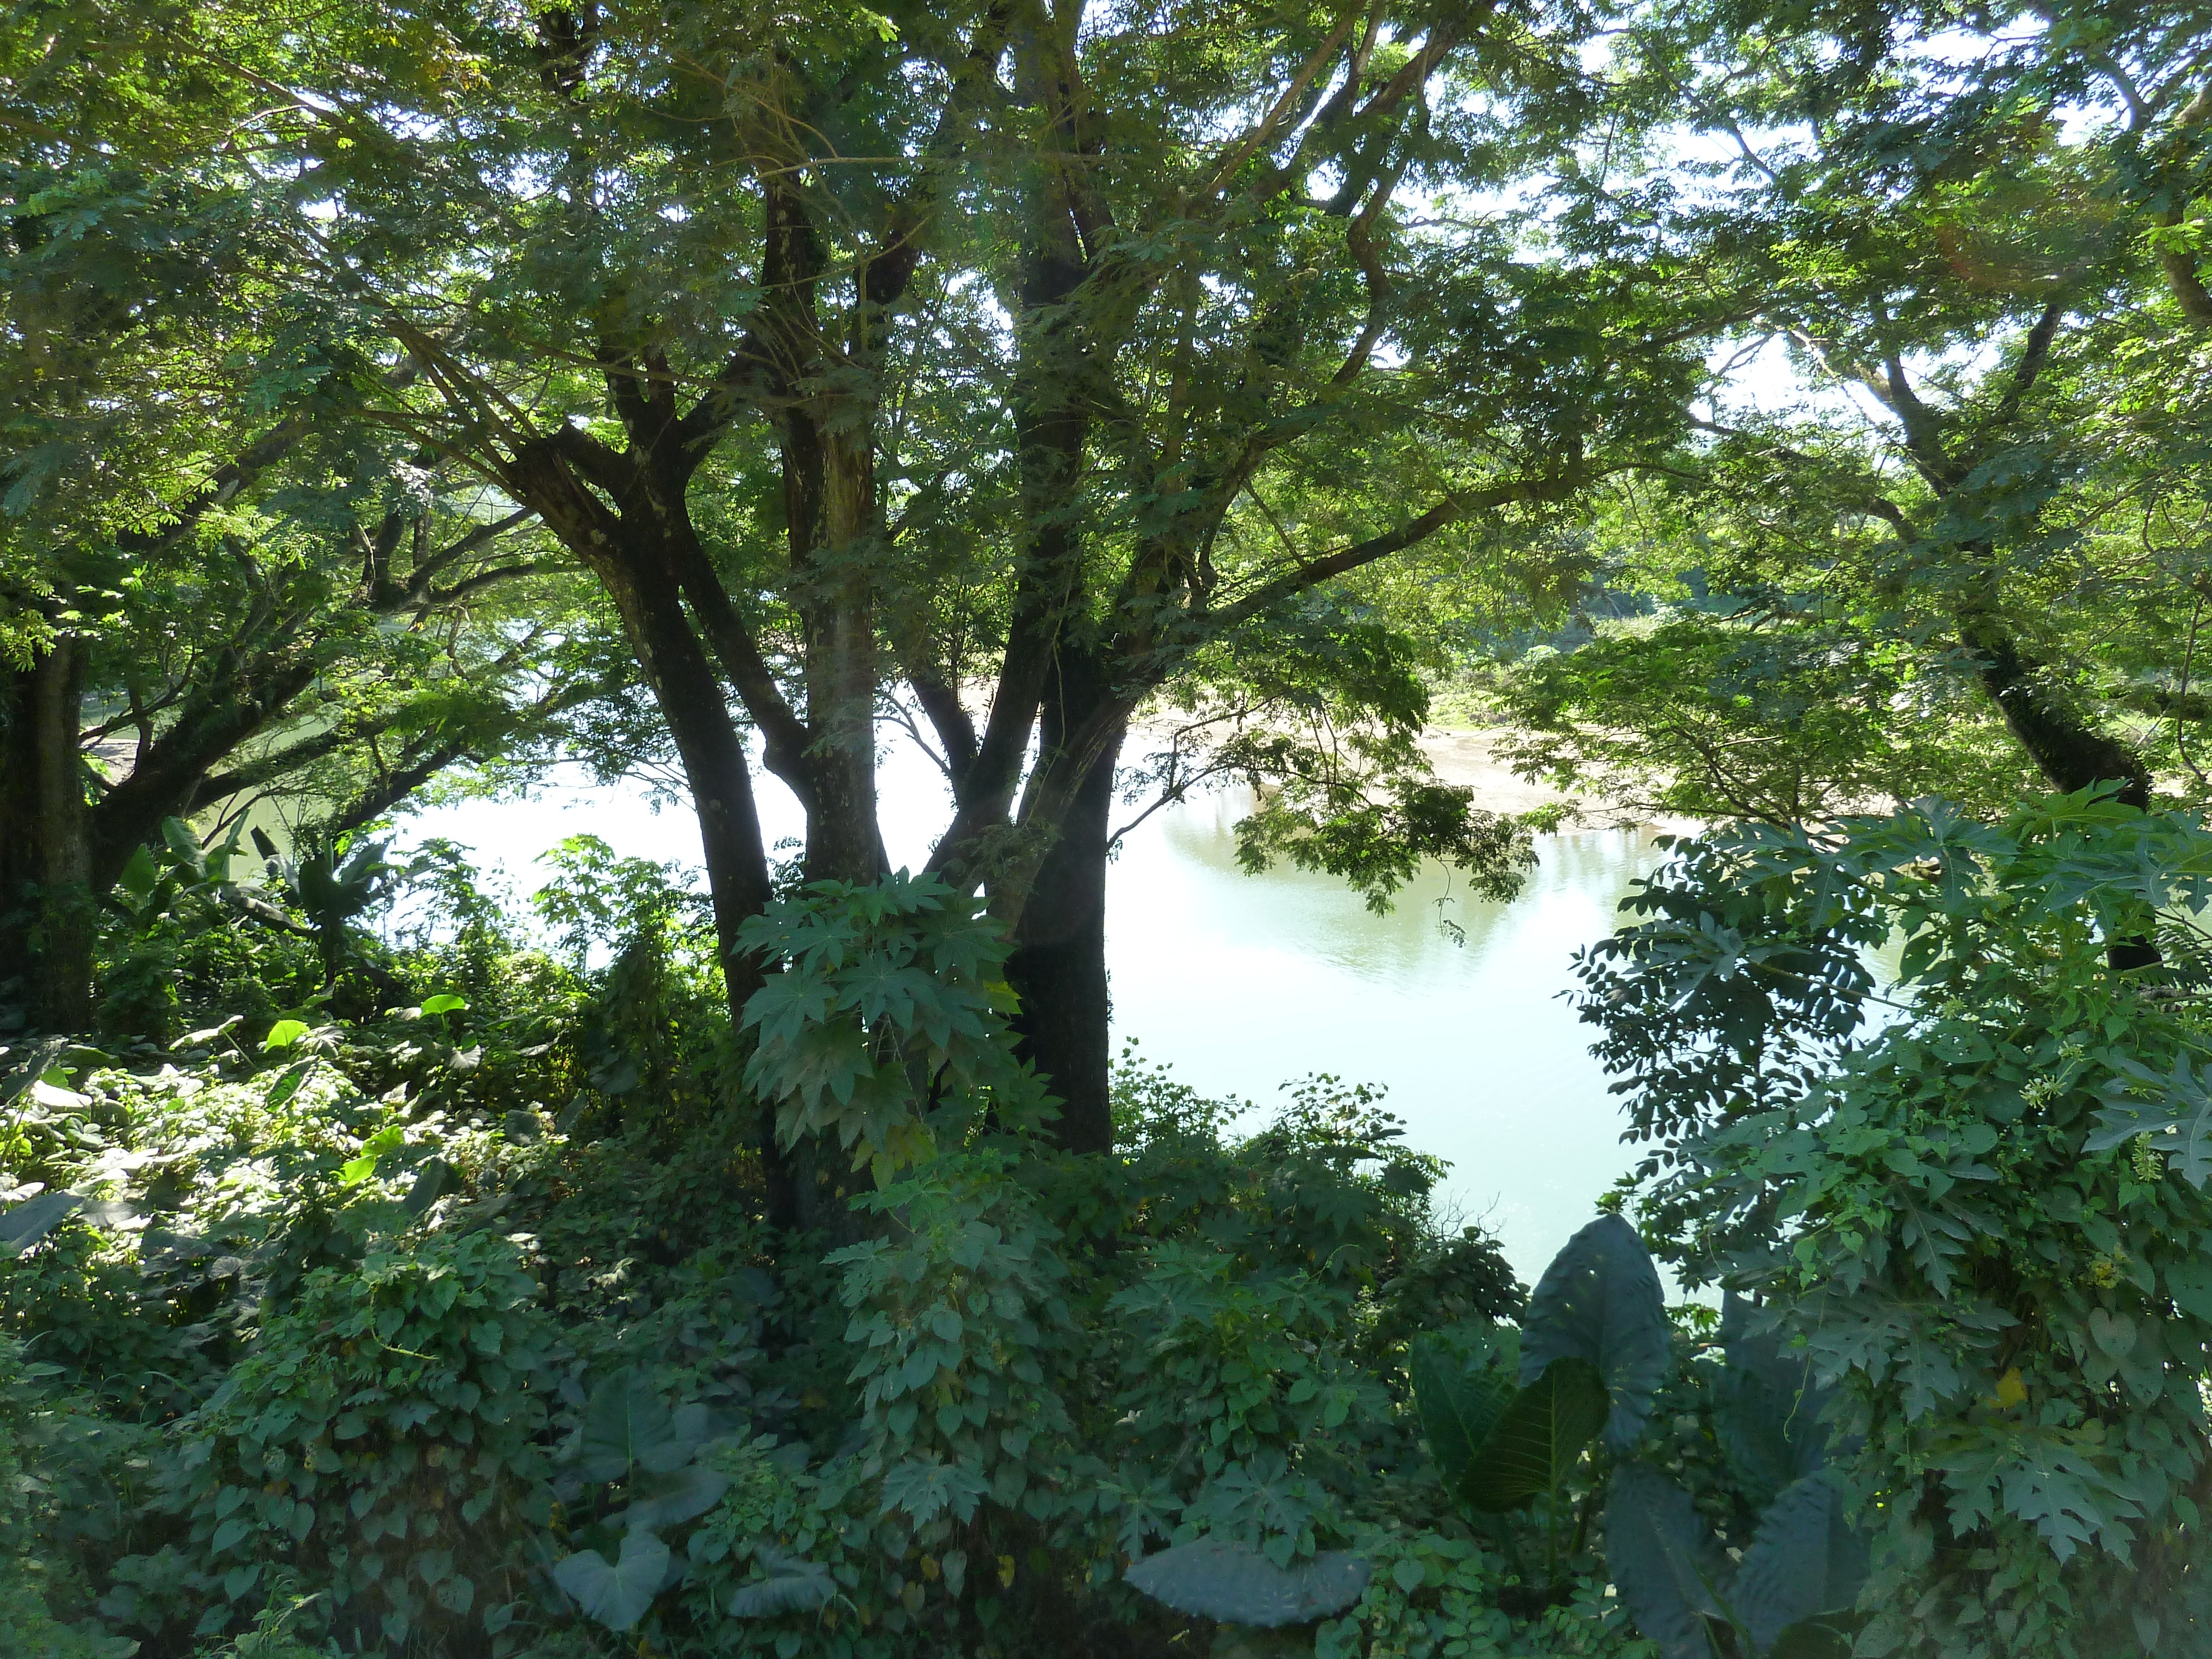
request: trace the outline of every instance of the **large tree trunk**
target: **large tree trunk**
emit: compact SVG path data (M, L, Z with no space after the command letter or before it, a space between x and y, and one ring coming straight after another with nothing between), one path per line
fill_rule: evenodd
M2145 811L2151 806L2152 779L2147 764L2130 745L2090 726L2075 711L2047 694L2008 630L1990 612L1972 611L1961 620L1960 641L1977 660L1980 681L1998 708L2008 728L2048 782L2059 791L2075 793L2100 783L2119 784L2115 799ZM2112 939L2106 948L2108 967L2117 974L2160 964L2162 955L2151 937Z
M1971 613L1961 623L1961 642L1977 660L1978 675L2009 731L2045 780L2060 792L2073 793L2102 782L2120 785L2115 799L2142 810L2149 808L2151 776L2142 757L2126 744L2092 726L2075 712L2046 693L2008 631L1998 621Z
M511 488L599 578L615 605L629 646L677 747L696 813L732 1029L740 1028L746 1002L763 982L759 964L738 945L744 921L763 912L774 892L744 746L714 667L683 606L682 574L697 547L676 487L659 503L635 499L629 517L615 514L591 493L548 444L516 458ZM772 1115L765 1115L757 1145L763 1166L769 1221L787 1230L819 1225L822 1212L811 1166L798 1166L778 1146Z
M1115 754L1101 757L1077 792L1073 805L1042 865L1017 927L1016 950L1007 963L1008 980L1021 1000L1016 1020L1020 1053L1048 1078L1051 1091L1063 1102L1055 1137L1066 1150L1085 1153L1110 1152L1114 1142L1110 1104L1110 992L1105 958L1105 900Z
M805 868L809 879L871 883L884 871L878 815L874 726L878 678L873 586L866 568L869 544L876 537L873 442L866 404L853 398L835 427L824 428L799 410L790 415L785 448L787 479L805 481L787 495L802 515L792 519L793 565L803 574L798 604L805 622L806 720L810 735Z
M1110 1106L1110 994L1105 959L1105 906L1115 775L1121 744L1117 734L1079 781L1018 915L1007 976L1021 1001L1016 1022L1021 1053L1048 1077L1053 1091L1063 1103L1056 1138L1067 1150L1086 1153L1110 1152L1114 1141ZM1059 749L1097 707L1106 693L1103 666L1087 653L1063 647L1054 680L1040 711L1040 744L1047 755Z
M89 819L78 741L87 653L83 642L64 634L26 669L8 671L0 681L0 950L6 957L0 972L20 969L31 1018L50 1030L82 1031L91 1023L95 912L90 885Z

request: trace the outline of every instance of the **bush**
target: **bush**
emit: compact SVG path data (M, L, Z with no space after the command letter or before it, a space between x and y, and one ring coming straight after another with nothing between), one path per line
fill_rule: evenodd
M473 1651L513 1623L531 1572L532 1534L550 1519L545 1458L538 1441L545 1407L529 1383L547 1351L551 1329L515 1248L499 1237L475 1231L430 1236L368 1255L357 1272L318 1268L289 1308L272 1317L211 1401L183 1424L173 1501L186 1521L194 1589L209 1597L193 1634L222 1634L265 1603L277 1570L289 1566L325 1597L301 1611L301 1623L337 1634L346 1645L416 1641L435 1650Z
M1656 1154L1642 1169L1644 1213L1685 1274L1760 1300L1765 1317L1838 1392L1834 1423L1856 1448L1840 1462L1851 1507L1877 1528L1878 1561L1858 1652L1968 1658L2201 1653L2212 1626L2201 1521L2212 1492L2204 1389L2212 1333L2212 1178L2206 939L2197 921L2212 836L2190 814L2144 815L2084 794L2023 807L2001 825L1977 823L1930 802L1887 818L1853 820L1832 836L1746 829L1686 844L1631 904L1645 918L1585 957L1583 1006ZM1877 997L1863 953L1887 942L1901 951L1897 988ZM2114 948L2156 939L2160 961L2116 969Z

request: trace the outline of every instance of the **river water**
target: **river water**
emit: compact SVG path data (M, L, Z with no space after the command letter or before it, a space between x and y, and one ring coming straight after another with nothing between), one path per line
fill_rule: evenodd
M1572 952L1612 930L1619 902L1659 858L1645 832L1607 830L1539 837L1540 864L1520 897L1502 906L1473 898L1447 870L1429 868L1379 917L1336 879L1283 869L1245 876L1233 858L1237 799L1217 795L1158 811L1132 830L1109 873L1108 950L1116 1036L1211 1097L1249 1101L1264 1116L1288 1084L1317 1071L1384 1087L1412 1146L1451 1163L1439 1200L1446 1212L1495 1231L1518 1274L1531 1283L1632 1158L1620 1142L1621 1115L1568 1003ZM426 808L403 825L404 842L434 835L461 842L526 892L541 883L533 860L568 836L597 834L622 854L698 865L696 829L683 806L656 811L642 787L594 787L579 778L553 782L528 801L469 800ZM893 862L918 863L950 814L941 781L918 755L894 750L883 777L885 836ZM800 831L797 805L770 781L761 800L771 839Z

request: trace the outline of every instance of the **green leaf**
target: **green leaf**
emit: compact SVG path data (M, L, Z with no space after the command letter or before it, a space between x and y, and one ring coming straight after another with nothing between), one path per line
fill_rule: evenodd
M313 1069L314 1062L308 1061L287 1068L271 1085L264 1098L265 1104L272 1109L284 1104L296 1094Z
M1784 1627L1765 1652L1765 1659L1850 1659L1853 1652L1856 1620L1814 1619Z
M434 1157L423 1163L403 1202L403 1209L409 1214L421 1214L444 1193L451 1183L454 1174L452 1165L443 1157Z
M1639 1632L1659 1647L1665 1659L1711 1659L1705 1617L1727 1617L1711 1587L1727 1564L1684 1489L1642 1463L1626 1462L1615 1468L1609 1485L1604 1521L1605 1552L1608 1571Z
M360 1155L341 1165L340 1183L349 1187L360 1184L374 1175L381 1158L401 1148L404 1143L404 1130L397 1125L392 1125L380 1131L363 1143Z
M731 1594L726 1604L727 1613L735 1618L767 1618L787 1613L817 1611L836 1595L836 1585L827 1568L803 1558L787 1554L769 1546L757 1547L754 1557L769 1576L741 1586Z
M1229 1624L1268 1628L1305 1623L1334 1615L1358 1601L1368 1584L1372 1568L1365 1558L1346 1552L1326 1552L1290 1568L1279 1567L1248 1546L1209 1538L1157 1553L1128 1569L1127 1583L1176 1610Z
M35 1244L82 1206L83 1200L76 1194L51 1190L0 1212L0 1256L13 1258Z
M1554 1360L1534 1383L1514 1395L1472 1455L1459 1490L1477 1510L1501 1513L1559 1489L1607 1422L1610 1402L1602 1376L1587 1361L1571 1356Z
M730 1484L727 1475L694 1463L659 1475L647 1471L634 1478L629 1492L635 1501L617 1516L617 1523L630 1529L647 1529L678 1524L702 1514L718 1502Z
M985 1481L971 1468L930 1458L906 1458L886 1472L881 1482L882 1501L886 1509L902 1510L917 1525L925 1525L939 1515L949 1512L954 1520L965 1524L988 1489Z
M594 1389L586 1404L580 1448L581 1470L587 1480L601 1481L628 1479L635 1468L650 1463L672 1468L687 1458L693 1448L677 1442L672 1417L638 1367L627 1367L611 1375ZM679 1449L682 1455L668 1461Z
M1736 1613L1762 1651L1777 1641L1784 1629L1820 1613L1850 1610L1866 1581L1869 1562L1869 1542L1844 1516L1843 1495L1830 1475L1820 1472L1790 1485L1762 1516L1754 1540L1743 1554L1729 1595Z
M421 1006L421 1012L425 1017L442 1015L450 1012L465 1011L470 1006L466 999L459 995L452 994L442 994L427 999Z
M1721 1333L1728 1363L1715 1388L1715 1432L1731 1469L1755 1507L1765 1507L1791 1483L1820 1468L1826 1461L1830 1431L1822 1419L1829 1394L1813 1379L1809 1352L1785 1349L1777 1334L1750 1330L1756 1312L1747 1303L1730 1293L1723 1298Z
M1628 1450L1640 1436L1654 1398L1672 1369L1672 1341L1658 1273L1643 1243L1625 1218L1607 1213L1579 1231L1546 1268L1522 1324L1521 1382L1525 1387L1563 1356L1577 1358L1596 1368L1611 1398L1604 1443L1616 1454Z
M1494 1355L1472 1363L1431 1340L1415 1344L1407 1364L1422 1428L1446 1486L1457 1488L1474 1453L1516 1394L1507 1362Z
M271 1052L290 1046L309 1032L310 1028L305 1022L296 1019L283 1019L276 1023L263 1041L262 1046L264 1051Z
M611 1630L623 1632L635 1626L648 1610L671 1561L668 1547L651 1533L632 1532L623 1537L618 1560L611 1565L597 1550L587 1550L564 1559L552 1569L556 1583L574 1599L586 1615Z
M142 907L153 894L160 877L160 865L149 848L142 844L136 848L118 877L117 884Z

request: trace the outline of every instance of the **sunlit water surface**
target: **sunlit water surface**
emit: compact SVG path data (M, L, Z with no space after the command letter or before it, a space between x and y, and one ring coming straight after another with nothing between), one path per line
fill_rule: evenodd
M1504 906L1473 899L1447 870L1430 868L1381 916L1334 878L1284 870L1249 878L1235 863L1233 829L1242 802L1219 796L1157 812L1128 835L1109 874L1108 951L1115 1034L1208 1095L1250 1101L1261 1115L1272 1111L1282 1085L1318 1071L1383 1086L1412 1146L1449 1160L1443 1206L1497 1232L1517 1273L1531 1281L1630 1161L1618 1106L1586 1044L1593 1034L1564 1001L1573 951L1610 932L1620 901L1659 856L1641 831L1594 831L1540 837L1540 863L1521 896ZM568 836L596 834L623 854L699 864L696 826L683 808L655 811L643 787L596 787L580 779L548 787L530 801L467 801L428 808L406 823L404 841L441 836L465 845L526 893L544 880L535 860ZM918 864L949 817L949 797L927 763L908 748L887 758L883 782L886 839L893 861ZM771 781L761 803L771 839L800 833L797 804Z

